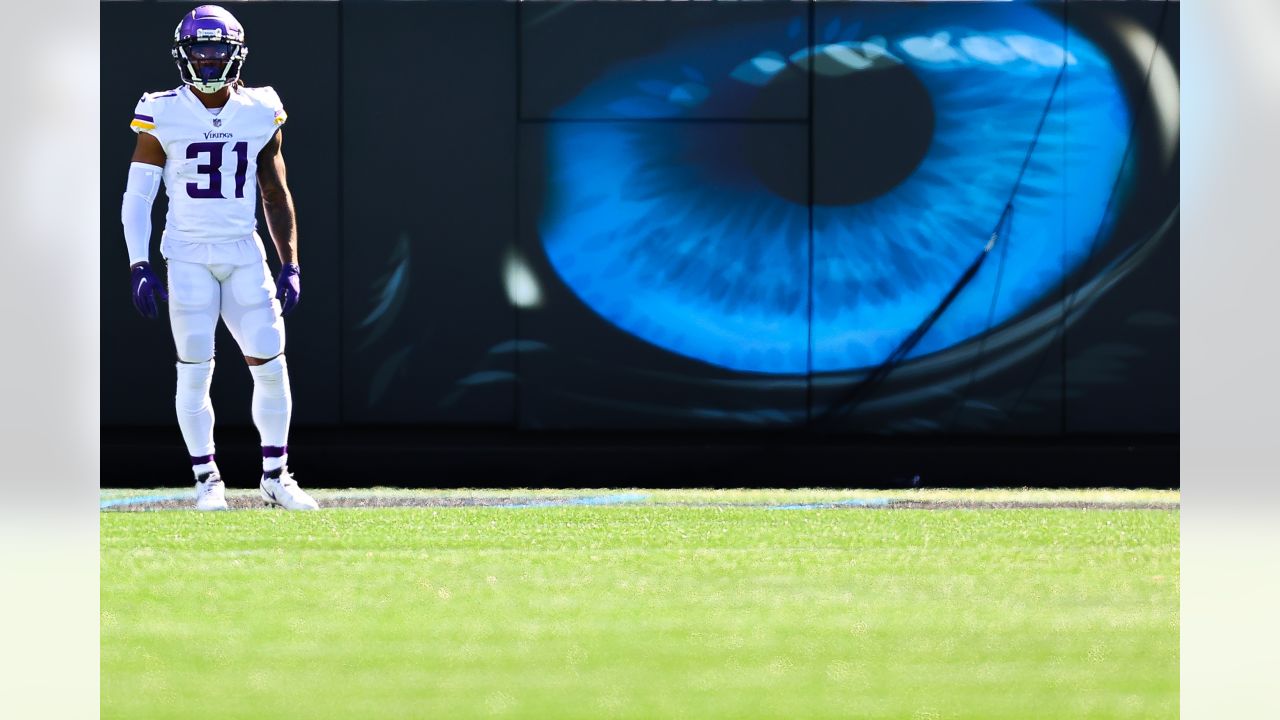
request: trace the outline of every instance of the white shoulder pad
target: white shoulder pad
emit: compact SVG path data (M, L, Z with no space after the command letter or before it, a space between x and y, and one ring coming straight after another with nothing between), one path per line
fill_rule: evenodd
M164 110L177 95L177 90L170 90L152 93L145 93L137 103L130 126L135 133L145 132L155 134Z
M288 117L278 93L270 85L261 87L242 87L241 91L257 105L262 107L271 118L272 125L277 127L283 124Z

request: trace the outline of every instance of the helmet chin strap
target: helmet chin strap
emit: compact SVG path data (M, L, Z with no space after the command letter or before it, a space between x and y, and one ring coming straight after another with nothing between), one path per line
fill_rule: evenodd
M212 94L226 87L230 84L224 80L215 80L217 81L197 82L188 83L197 90L206 94Z

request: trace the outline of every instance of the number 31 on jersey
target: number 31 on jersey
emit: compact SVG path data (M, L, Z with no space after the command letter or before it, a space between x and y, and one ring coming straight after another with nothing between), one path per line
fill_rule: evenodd
M186 158L204 161L207 156L207 162L200 162L196 167L196 172L207 177L207 183L190 182L186 183L186 191L190 198L224 198L222 191L222 168L224 148L228 143L220 142L196 142L188 145L186 151ZM248 164L248 145L246 141L235 142L231 149L236 157L234 198L243 198Z

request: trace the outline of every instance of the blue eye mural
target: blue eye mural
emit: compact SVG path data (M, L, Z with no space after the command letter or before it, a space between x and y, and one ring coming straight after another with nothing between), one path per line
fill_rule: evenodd
M1130 112L1112 64L1090 41L1042 10L1026 5L962 4L921 8L892 3L820 5L812 43L803 18L719 32L605 72L554 112L545 132L549 173L538 229L550 265L584 303L615 326L657 347L728 370L783 375L853 370L878 365L929 315L986 243L1013 191L1024 157L1034 148L1014 201L1014 231L1006 234L1000 291L995 293L997 266L988 262L914 349L912 357L947 349L1026 312L1059 291L1064 277L1080 265L1102 223L1129 137ZM1036 129L1064 63L1067 76L1037 139ZM812 188L807 165L809 128L813 133Z

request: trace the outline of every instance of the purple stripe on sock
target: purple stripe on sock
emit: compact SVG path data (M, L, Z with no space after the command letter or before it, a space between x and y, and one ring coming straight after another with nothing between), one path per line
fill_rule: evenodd
M207 464L214 461L214 455L212 454L202 456L190 456L192 466Z
M275 458L284 456L288 451L288 445L284 446L262 446L262 458Z

